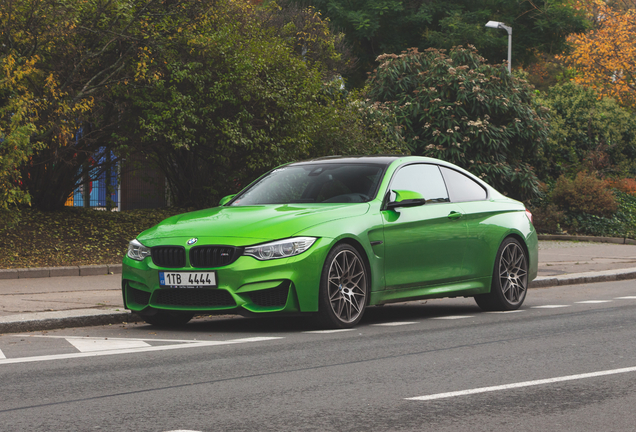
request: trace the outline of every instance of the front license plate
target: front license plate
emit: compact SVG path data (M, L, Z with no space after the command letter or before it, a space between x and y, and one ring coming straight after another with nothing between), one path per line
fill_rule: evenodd
M217 285L216 280L216 272L159 272L160 286L183 287L190 287L194 286L203 287L214 287Z

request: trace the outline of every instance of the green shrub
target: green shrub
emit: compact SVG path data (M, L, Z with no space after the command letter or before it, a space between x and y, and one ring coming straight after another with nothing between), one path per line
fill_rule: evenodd
M435 157L457 164L483 179L505 194L518 199L528 199L538 194L538 182L533 166L548 135L548 126L543 108L535 103L531 86L522 78L510 74L505 66L487 64L474 48L456 47L447 54L439 50L431 49L421 52L413 48L401 54L383 54L377 58L382 63L368 78L367 97L381 108L394 112L397 120L404 129L405 142L413 154Z
M636 117L627 109L621 106L613 99L600 97L596 90L571 83L551 87L547 93L538 98L539 103L549 107L550 134L542 149L542 163L537 166L537 174L542 179L555 179L561 175L572 175L584 168L614 176L634 176L636 172Z
M581 234L586 235L634 238L636 234L636 197L616 190L614 192L618 206L618 210L610 217L604 217L588 214L574 214L566 215L563 221L563 224L569 234Z
M565 220L565 215L564 211L559 210L557 206L553 204L546 204L548 205L539 206L531 208L533 216L533 223L536 230L540 233L554 233L559 234L563 232L562 226Z

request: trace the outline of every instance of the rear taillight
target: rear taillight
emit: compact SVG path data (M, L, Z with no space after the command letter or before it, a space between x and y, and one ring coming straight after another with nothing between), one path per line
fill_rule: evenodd
M531 212L527 209L525 211L526 215L531 223L533 223L533 217Z

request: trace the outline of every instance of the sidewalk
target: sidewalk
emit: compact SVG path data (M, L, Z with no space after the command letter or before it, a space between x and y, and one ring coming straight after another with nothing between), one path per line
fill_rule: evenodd
M0 333L18 332L139 321L137 316L124 309L121 296L121 265L101 266L71 267L61 269L30 269L26 271L0 270ZM636 245L566 241L550 241L540 240L539 245L539 277L531 283L530 288L538 288L561 285L576 284L628 279L636 279Z

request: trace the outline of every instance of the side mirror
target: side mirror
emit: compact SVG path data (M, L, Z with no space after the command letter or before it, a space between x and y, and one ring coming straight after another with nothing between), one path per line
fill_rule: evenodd
M416 192L412 191L404 190L392 190L396 195L395 201L392 201L387 204L387 209L394 209L400 207L412 207L424 205L426 202L425 198L420 194Z
M224 205L232 199L236 194L232 194L234 195L229 195L222 198L219 203L219 206L223 206Z

